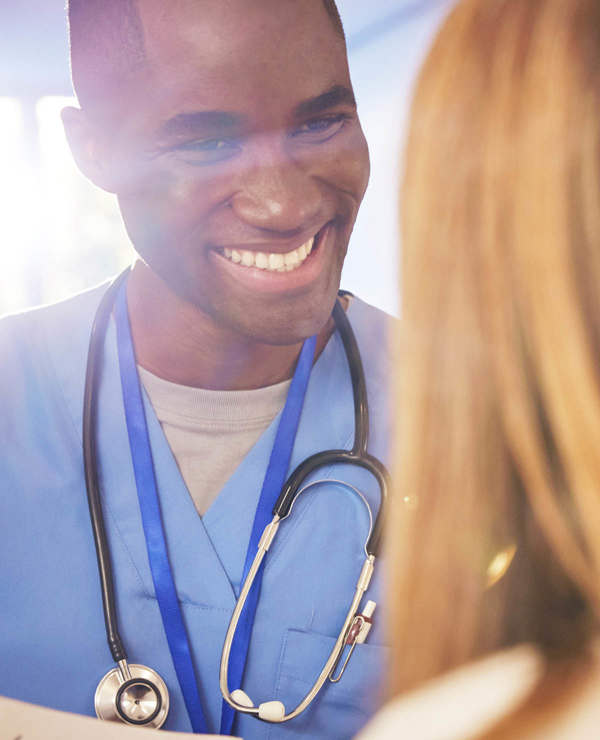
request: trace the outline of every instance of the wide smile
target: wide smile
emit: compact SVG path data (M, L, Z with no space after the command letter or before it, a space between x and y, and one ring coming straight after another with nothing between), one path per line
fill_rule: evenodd
M255 267L259 269L274 272L289 272L299 268L311 253L315 240L315 235L299 247L285 253L260 252L254 252L249 250L224 248L223 253L225 257L235 263L245 267Z
M327 268L328 260L333 259L335 232L333 222L329 222L314 235L293 249L283 252L273 252L264 248L253 250L241 247L212 248L211 253L216 262L229 277L253 292L278 293L304 289L316 280Z

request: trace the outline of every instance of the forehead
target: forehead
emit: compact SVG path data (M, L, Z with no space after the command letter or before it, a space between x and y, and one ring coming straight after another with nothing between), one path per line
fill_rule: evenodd
M154 103L161 109L205 108L228 110L251 109L267 113L321 93L336 84L349 84L345 46L323 6L322 0L172 0L138 0L146 48L148 82Z

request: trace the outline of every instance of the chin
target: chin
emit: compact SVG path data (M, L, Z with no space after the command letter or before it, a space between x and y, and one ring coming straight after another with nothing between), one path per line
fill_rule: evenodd
M186 272L160 263L151 264L148 260L149 269L184 303L198 311L204 321L209 320L215 328L238 335L242 342L249 340L270 345L292 345L320 332L328 322L335 302L341 276L341 264L326 272L314 284L294 294L265 295L261 297L245 291L220 289L213 284L207 284L205 277L192 267Z
M252 314L254 318L252 322L248 321L249 312L239 316L227 316L225 320L228 326L240 334L256 342L278 346L298 344L314 334L318 334L327 324L330 318L337 293L337 289L332 295L317 302L312 301L299 306L295 303L278 306L276 310L258 311Z

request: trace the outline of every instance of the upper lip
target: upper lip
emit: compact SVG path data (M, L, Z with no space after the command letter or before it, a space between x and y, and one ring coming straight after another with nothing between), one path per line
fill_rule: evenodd
M325 224L315 231L307 232L301 237L296 237L292 240L280 241L269 241L251 242L221 243L212 247L220 250L229 249L239 251L245 251L269 253L280 254L285 254L294 250L305 244L313 237L315 237L329 224Z

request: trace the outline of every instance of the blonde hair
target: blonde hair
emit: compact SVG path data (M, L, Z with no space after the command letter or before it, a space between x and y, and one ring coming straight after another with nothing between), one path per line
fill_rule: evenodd
M394 596L389 619L394 652L391 671L392 694L405 690L485 652L524 641L535 642L553 662L582 652L600 615L600 2L593 0L463 0L448 17L421 72L414 100L401 205L403 248L403 320L397 400L396 491L388 531L389 579ZM497 585L486 589L486 570L495 553L516 545L515 559Z

